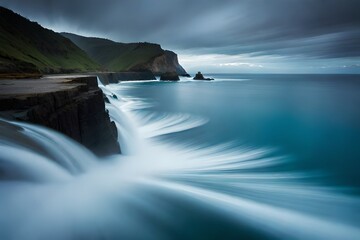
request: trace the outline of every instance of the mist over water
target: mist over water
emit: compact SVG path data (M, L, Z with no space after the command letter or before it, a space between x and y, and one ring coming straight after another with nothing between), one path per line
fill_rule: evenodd
M196 82L184 79L178 83L142 82L101 86L111 103L105 105L119 130L119 140L124 154L98 159L86 149L70 139L48 129L23 123L0 121L0 227L0 239L222 239L254 238L268 239L357 239L360 235L360 200L357 192L358 186L350 169L348 178L332 173L332 166L318 167L325 161L318 156L328 157L325 150L337 158L343 154L342 144L350 144L349 149L356 149L359 140L353 136L359 132L359 126L351 123L356 120L358 111L338 107L343 103L358 101L356 79L347 79L341 84L333 79L317 79L311 83L306 79L296 79L286 82L278 76L259 80L251 76L217 76L218 82ZM330 165L337 165L341 171L347 172L346 164L357 166L357 151L350 156L343 156L349 163L328 159ZM308 140L305 135L312 131L316 149L312 166L307 159L312 149L302 144ZM317 129L313 129L318 123L340 109L343 115L330 118ZM329 136L338 136L338 148L322 148L322 143L331 146L337 141ZM337 133L323 136L315 131L325 132L329 126ZM336 103L326 97L336 96L337 103L335 110L327 106ZM341 98L343 89L353 89ZM296 127L290 135L279 136ZM289 137L298 138L302 132L305 139L296 140ZM312 104L304 107L305 100Z

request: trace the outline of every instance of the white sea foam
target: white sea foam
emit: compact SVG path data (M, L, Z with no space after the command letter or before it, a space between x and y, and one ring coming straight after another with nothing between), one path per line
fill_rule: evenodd
M77 143L59 134L44 128L22 123L6 122L23 130L7 128L11 134L0 134L0 177L0 239L161 239L176 238L177 234L170 229L168 235L166 229L188 222L193 227L201 223L194 221L192 213L176 207L175 201L185 200L189 207L206 209L204 218L232 219L234 223L245 225L276 238L293 239L357 239L360 234L360 218L357 213L360 208L359 197L345 194L337 188L317 185L311 180L313 175L306 172L285 172L274 169L290 160L285 156L275 156L270 149L256 147L240 146L235 143L226 143L213 146L200 145L192 141L177 144L157 137L199 127L208 122L205 118L184 113L150 113L149 108L155 104L148 100L118 94L117 90L122 88L122 84L101 87L112 103L107 105L111 119L115 121L119 130L119 139L124 155L115 155L99 160ZM191 237L191 230L180 227L180 231L189 231L187 236Z

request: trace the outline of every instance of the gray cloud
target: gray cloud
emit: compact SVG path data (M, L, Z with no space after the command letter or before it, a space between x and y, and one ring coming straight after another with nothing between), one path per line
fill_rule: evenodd
M101 37L107 37L114 40L127 42L138 41L147 41L160 43L167 48L178 50L191 50L199 53L236 54L249 54L255 56L270 55L297 56L315 58L335 58L360 57L360 51L360 1L356 0L220 0L119 0L84 1L76 0L64 0L60 1L44 0L34 0L30 1L18 0L0 1L0 4L39 22L47 26L75 32L89 32Z

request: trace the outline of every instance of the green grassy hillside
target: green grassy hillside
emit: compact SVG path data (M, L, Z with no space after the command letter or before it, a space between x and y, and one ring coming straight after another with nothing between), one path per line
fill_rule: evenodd
M29 20L5 8L0 7L0 74L25 73L46 73L69 72L93 71L101 67L86 55L86 53L68 39L64 37L60 34L44 28L37 23Z
M160 45L156 44L148 43L120 43L105 39L79 36L74 34L66 33L62 33L62 35L68 38L87 53L90 57L100 64L105 68L112 71L130 71L135 69L139 70L137 67L150 62L157 57L158 57L166 53L165 52Z

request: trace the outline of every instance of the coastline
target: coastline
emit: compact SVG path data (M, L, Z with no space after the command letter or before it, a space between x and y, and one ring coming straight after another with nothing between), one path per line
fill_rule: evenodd
M105 108L105 103L102 90L98 87L97 76L85 74L76 74L74 75L48 75L38 79L4 79L0 81L1 88L0 99L0 117L11 120L23 121L48 127L60 132L68 136L82 144L98 156L120 153L120 147L117 141L118 132L115 123L110 118Z

